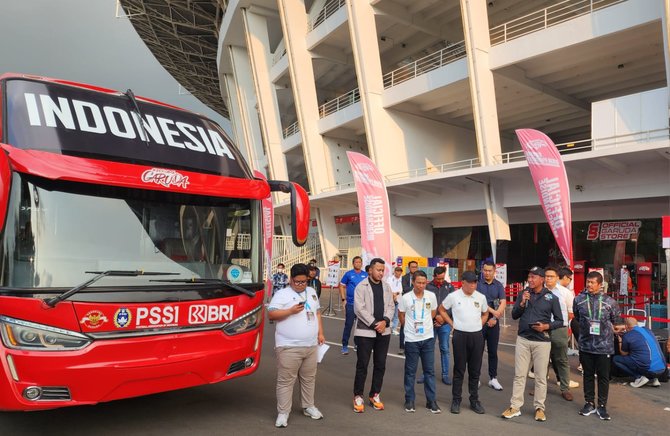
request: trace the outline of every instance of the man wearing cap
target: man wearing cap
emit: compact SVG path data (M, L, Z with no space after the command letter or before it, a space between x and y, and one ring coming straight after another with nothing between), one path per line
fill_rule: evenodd
M544 269L534 266L528 273L528 286L517 299L512 310L512 318L519 321L518 334L515 350L515 373L510 407L501 414L503 418L510 419L520 415L523 403L527 376L532 364L535 369L535 383L534 398L535 420L541 422L546 421L545 408L545 402L547 390L547 372L551 347L550 330L563 327L563 316L558 298L544 287Z
M454 360L451 413L460 414L460 405L462 398L462 387L466 366L468 370L468 384L470 404L471 409L479 414L486 413L478 398L479 379L482 361L484 342L481 331L483 324L488 320L488 305L484 295L476 291L478 276L473 271L466 271L461 275L462 288L449 294L439 306L439 315L454 329L452 345ZM450 317L448 309L453 313Z

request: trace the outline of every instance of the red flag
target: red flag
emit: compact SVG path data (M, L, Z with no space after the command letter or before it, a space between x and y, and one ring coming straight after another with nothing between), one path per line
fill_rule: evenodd
M571 215L570 196L566 171L561 157L555 145L550 138L541 132L531 129L520 129L516 132L527 160L536 190L549 225L561 252L570 267L572 263L573 253L572 244Z
M359 208L362 254L363 260L367 265L371 259L377 257L384 259L387 265L385 274L390 273L391 261L390 214L388 196L382 176L372 161L367 157L359 153L346 152L351 166L356 188Z
M266 295L269 299L271 295L272 287L271 261L272 257L272 244L274 228L274 212L271 194L266 199L261 200L262 214L262 221L265 263L266 285ZM264 174L257 170L254 170L254 176L263 180L267 180Z

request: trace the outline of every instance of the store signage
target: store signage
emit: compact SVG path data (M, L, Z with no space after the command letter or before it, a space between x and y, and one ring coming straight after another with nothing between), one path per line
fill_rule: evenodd
M662 244L663 248L668 249L670 249L670 216L663 216L662 219Z
M641 226L641 221L616 221L594 222L589 223L587 234L587 240L630 240L633 236L638 234Z

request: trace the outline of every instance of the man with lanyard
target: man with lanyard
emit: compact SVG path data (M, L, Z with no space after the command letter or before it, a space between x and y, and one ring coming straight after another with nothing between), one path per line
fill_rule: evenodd
M535 381L534 398L535 420L541 422L546 421L545 404L547 389L547 375L551 346L549 331L563 326L563 319L559 301L549 290L544 287L544 269L534 266L529 272L527 280L529 285L517 299L512 310L512 318L519 321L518 334L515 350L515 372L512 396L509 408L502 413L503 418L510 419L521 415L521 408L524 402L524 393L529 370L534 364L535 372Z
M400 322L405 328L405 354L404 377L405 399L405 412L415 412L415 395L414 386L419 358L422 366L427 409L435 414L442 412L436 402L436 392L434 372L434 353L435 341L433 333L433 320L435 316L438 304L435 294L431 292L424 292L427 284L427 277L424 271L415 271L414 276L414 284L413 291L402 296L398 306Z
M286 427L291 408L295 381L299 378L303 414L314 419L320 419L324 417L314 405L314 395L317 366L317 345L325 343L319 303L315 290L307 286L308 268L303 264L294 264L291 269L290 286L276 292L268 306L268 318L276 322L275 339L275 348L277 364L277 375L276 390L278 414L275 427Z
M386 280L390 286L393 293L393 297L395 305L395 311L394 316L392 320L391 330L393 335L399 335L399 330L397 328L399 323L398 312L398 304L399 298L402 292L402 267L399 266L395 267L393 275L392 275Z
M578 414L585 416L597 413L601 420L611 420L606 408L608 397L610 373L610 355L614 354L614 333L613 324L619 322L620 316L619 307L615 300L605 294L602 288L603 277L599 272L593 271L586 275L586 289L575 298L573 308L574 316L580 326L579 345L579 355L583 370L583 380L585 404ZM598 407L595 406L595 379L596 375L598 379Z
M489 309L489 313L487 321L483 327L482 332L483 336L488 352L488 372L490 380L488 385L495 390L502 392L503 388L497 379L497 375L498 357L497 353L500 334L500 325L499 321L502 317L505 310L506 304L505 289L501 282L495 279L496 266L494 262L488 260L483 263L482 269L484 280L477 283L477 291L484 295L486 298Z
M568 330L569 323L573 318L572 308L574 299L574 293L563 286L559 282L559 277L560 273L557 267L549 266L545 268L545 286L549 290L559 299L561 310L563 317L563 327L551 331L551 344L550 359L560 387L562 397L567 401L573 401L573 396L569 389L572 387L580 386L570 380L570 371L568 359L568 343L569 339Z
M373 258L370 263L369 267L370 276L355 287L354 310L356 318L355 333L355 339L357 346L357 354L356 371L354 383L354 395L353 408L356 413L364 412L363 394L370 358L373 354L373 371L371 388L369 392L369 402L375 410L383 410L384 406L380 397L391 333L390 328L390 319L393 315L395 309L391 290L387 282L383 281L385 262L380 258Z
M435 336L439 342L440 357L441 363L441 379L444 384L451 385L451 381L449 377L449 359L450 353L449 346L451 330L451 326L441 314L436 314L434 322L434 330ZM433 272L433 279L426 287L427 290L435 294L438 304L445 300L448 295L455 291L453 285L445 280L446 272L446 268L442 266L437 266ZM419 382L424 381L420 377Z
M415 261L410 261L408 264L408 273L403 276L401 281L402 285L402 293L403 295L411 291L413 286L413 277L414 273L418 270L418 263ZM399 339L399 354L403 355L404 351L404 329L401 324Z
M342 346L341 353L346 356L349 353L348 344L355 318L354 311L354 290L359 283L369 276L362 268L363 261L360 256L355 256L352 261L353 269L346 272L342 278L339 287L341 299L345 304L345 323L342 338Z
M453 338L454 370L452 392L452 401L450 412L456 414L460 413L460 406L462 399L462 387L466 366L468 371L468 383L470 407L475 413L484 414L485 412L479 400L478 393L479 380L481 368L484 342L481 330L483 325L487 319L488 309L486 298L480 293L476 291L478 277L473 271L466 271L461 275L462 285L461 289L449 294L439 306L439 314L454 330ZM449 310L453 313L450 317Z

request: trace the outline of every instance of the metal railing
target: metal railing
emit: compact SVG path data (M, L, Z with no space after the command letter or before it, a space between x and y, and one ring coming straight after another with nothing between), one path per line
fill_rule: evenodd
M358 88L348 91L347 93L327 102L319 107L319 118L323 118L344 108L352 105L360 101L360 93Z
M657 129L622 135L593 139L587 139L565 143L555 144L561 155L613 148L627 147L633 144L649 142L655 140L670 139L670 129ZM514 151L493 156L494 162L498 164L504 164L526 160L523 150Z
M419 177L438 173L442 173L450 171L480 167L481 165L479 158L469 159L448 163L417 169L392 174L384 176L387 181Z
M536 31L542 30L575 18L581 16L589 14L595 11L615 4L623 2L627 0L566 0L543 9L531 13L494 27L490 29L490 37L491 45L497 45Z
M289 126L284 129L283 130L283 137L284 139L295 134L301 132L300 127L298 123L298 121L296 121Z
M281 263L289 267L296 263L306 263L313 259L321 259L321 245L318 235L310 235L304 245L300 247L294 246L291 236L273 235L273 255L271 263L272 271L275 271L277 265Z
M312 31L346 4L346 0L329 0L319 12L313 17L309 19L308 24L308 32Z
M465 57L466 55L465 43L462 41L451 45L436 52L423 57L410 64L405 65L383 75L384 88L388 88L404 82L423 74Z

